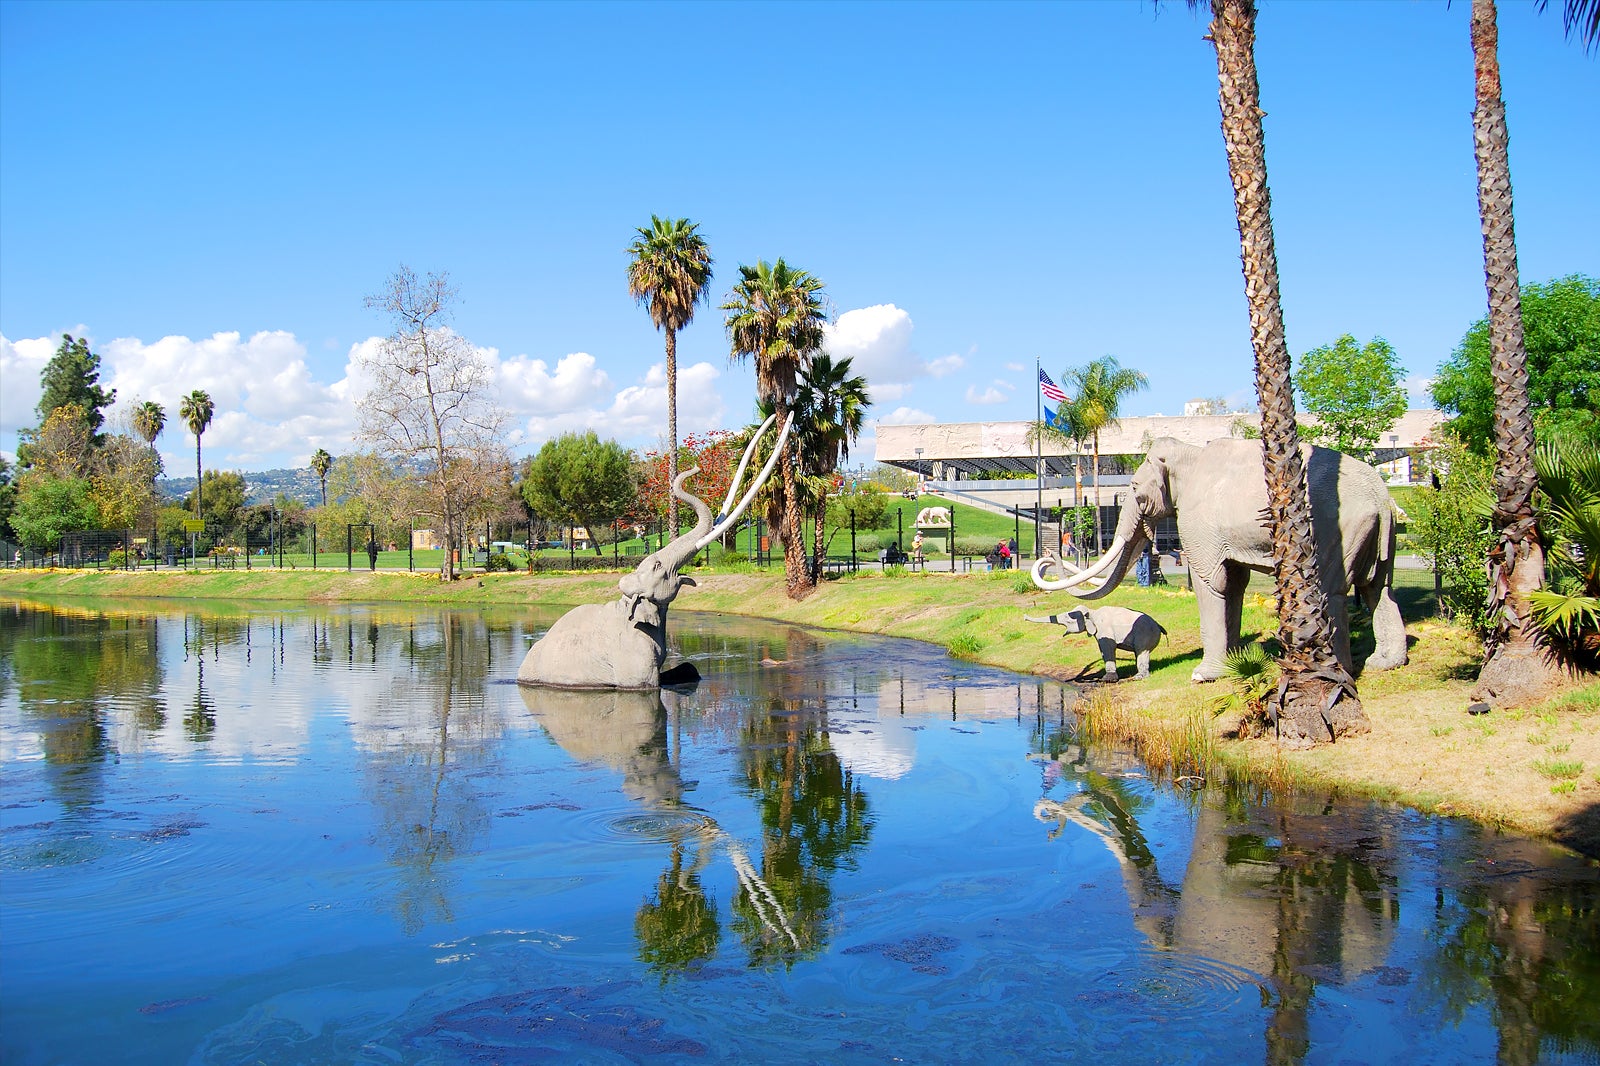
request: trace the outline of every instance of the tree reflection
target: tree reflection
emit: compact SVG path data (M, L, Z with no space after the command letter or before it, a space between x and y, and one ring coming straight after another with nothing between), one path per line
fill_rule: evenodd
M18 604L0 612L0 658L6 665L7 684L15 686L19 707L37 733L45 763L54 771L50 776L61 802L69 808L84 808L99 802L102 785L100 767L113 749L105 718L112 706L132 705L136 724L157 727L165 719L160 694L163 681L156 620L129 615L108 617L98 613Z
M743 883L733 902L733 926L746 946L753 964L792 963L825 948L832 906L832 876L840 869L854 866L853 852L867 843L873 825L866 794L828 745L825 710L802 710L802 700L774 698L765 715L753 713L746 719L743 782L757 800L763 827L760 879L770 888L773 900L765 900ZM766 913L771 901L781 907L787 923L776 927Z
M487 741L498 735L500 723L489 719L484 693L489 656L486 627L470 615L453 612L442 615L437 626L380 627L375 618L360 628L370 661L377 662L380 652L392 650L397 662L389 692L361 709L363 746L371 752L368 768L370 791L390 864L397 872L394 907L406 934L414 935L430 923L453 921L451 861L472 851L488 826L488 812L472 784L471 770L479 768L496 750ZM353 663L357 622L349 619L341 642Z
M635 933L639 943L638 958L666 979L715 956L720 944L720 919L715 900L701 881L701 871L709 859L711 843L704 834L696 835L692 863L685 869L686 833L676 830L672 835L669 866L658 877L653 891L641 904L635 918Z
M1469 1009L1486 1005L1498 1034L1497 1061L1518 1066L1542 1061L1545 1051L1593 1054L1600 1045L1600 948L1600 882L1590 864L1530 841L1484 836L1476 861L1459 865L1439 886L1431 930L1440 951L1427 976L1429 993L1441 1004L1448 1020L1459 1021Z

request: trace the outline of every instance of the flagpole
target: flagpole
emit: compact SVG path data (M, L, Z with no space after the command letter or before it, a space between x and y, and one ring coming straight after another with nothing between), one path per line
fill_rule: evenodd
M1043 422L1042 415L1042 389L1038 386L1041 384L1042 366L1040 356L1036 353L1036 471L1036 505L1034 517L1035 535L1035 559L1042 558L1040 515L1042 503L1042 478L1043 474L1042 453Z

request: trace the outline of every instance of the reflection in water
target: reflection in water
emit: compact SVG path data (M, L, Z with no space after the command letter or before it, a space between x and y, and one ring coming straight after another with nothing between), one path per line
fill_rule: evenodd
M433 1061L670 1057L853 1061L1056 1056L1063 1042L1106 1062L1183 1047L1182 1061L1592 1061L1600 1050L1600 879L1594 866L1541 844L1369 804L1306 795L1280 801L1239 788L1171 789L1154 784L1127 753L1079 744L1069 689L950 661L935 648L681 615L674 639L706 678L692 692L572 693L504 685L533 635L520 616L393 609L158 615L0 606L0 1012L31 1019L27 1032L0 1030L0 1059L81 1061L88 1046L139 1046L143 1061Z

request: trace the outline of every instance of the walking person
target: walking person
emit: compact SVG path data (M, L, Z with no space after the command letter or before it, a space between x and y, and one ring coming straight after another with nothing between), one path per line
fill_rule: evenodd
M375 572L379 551L379 547L374 537L369 534L369 539L367 545L367 553L369 557L370 570Z

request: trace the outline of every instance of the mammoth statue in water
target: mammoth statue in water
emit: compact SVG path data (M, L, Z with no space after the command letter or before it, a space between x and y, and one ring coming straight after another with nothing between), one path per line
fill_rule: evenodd
M792 426L792 413L782 428L770 456L753 485L729 512L757 443L777 416L769 416L752 438L736 470L723 505L725 516L715 520L707 504L684 489L684 483L698 468L681 472L672 485L673 495L692 506L698 518L695 527L646 557L636 569L619 580L620 598L609 603L580 605L561 617L528 651L517 673L518 683L580 689L659 689L666 650L665 632L667 608L682 586L696 583L677 572L701 549L724 533L739 517L772 472Z
M1032 569L1034 584L1044 590L1066 590L1083 599L1099 599L1116 587L1133 561L1143 553L1155 521L1175 514L1198 603L1204 655L1191 679L1210 682L1221 675L1227 651L1239 645L1242 603L1251 571L1272 573L1273 565L1261 441L1224 438L1200 448L1171 438L1158 438L1132 479L1111 546L1097 563L1080 570L1047 554ZM1393 506L1382 478L1371 466L1332 450L1302 445L1318 565L1341 661L1351 669L1346 594L1353 585L1372 614L1375 648L1364 664L1367 671L1390 669L1407 663L1405 627L1390 591L1395 549ZM1060 569L1066 577L1047 578L1050 568Z

